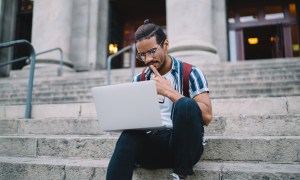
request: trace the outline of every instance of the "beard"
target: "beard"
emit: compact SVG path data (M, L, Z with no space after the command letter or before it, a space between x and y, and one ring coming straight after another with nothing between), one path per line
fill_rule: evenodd
M166 57L164 56L159 56L160 60L160 61L155 59L150 62L146 64L146 66L155 65L153 64L157 63L158 67L153 66L157 69L157 71L160 73L163 68L165 67L166 63Z

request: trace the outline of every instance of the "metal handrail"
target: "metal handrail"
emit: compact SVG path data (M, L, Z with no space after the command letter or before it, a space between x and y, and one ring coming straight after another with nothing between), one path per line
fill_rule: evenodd
M42 52L40 52L36 54L37 56L43 54L54 51L58 50L60 53L60 62L57 74L58 76L62 76L63 72L63 52L61 48L57 47L57 48L50 49Z
M25 44L29 46L30 50L30 57L31 61L30 66L30 71L28 83L28 88L26 101L25 118L26 119L27 119L31 118L32 100L32 94L33 82L35 66L36 59L36 55L34 47L31 44L31 43L26 40L15 40L17 41L12 41L0 44L0 49L22 44ZM7 63L10 64L14 62L12 62Z
M63 72L63 52L61 48L57 47L58 48L55 48L44 51L37 53L36 52L36 56L50 52L58 50L60 53L60 62L59 67L57 72L57 76L62 76ZM0 67L8 64L24 60L28 59L30 57L25 56L27 57L23 57L16 59L12 60L8 62L0 64Z
M135 71L135 50L136 52L135 48L135 44L131 45L125 47L119 51L115 54L111 55L107 58L107 85L110 85L111 82L110 81L111 64L111 60L115 57L121 54L130 49L131 49L131 73L132 71L131 77L133 78Z

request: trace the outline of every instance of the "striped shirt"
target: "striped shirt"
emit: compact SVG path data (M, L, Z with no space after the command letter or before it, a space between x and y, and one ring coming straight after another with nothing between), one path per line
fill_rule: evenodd
M189 90L190 98L192 98L199 94L203 93L204 92L209 92L208 83L208 82L204 74L197 67L193 66L191 72L189 76ZM183 82L182 61L178 60L173 57L171 57L172 61L172 65L171 72L175 80L175 90L179 92L181 94L183 94ZM145 76L146 80L150 80L150 79L153 75L152 76L153 73L149 67L147 67L145 71ZM133 81L136 82L140 81L140 79L141 73L140 73L134 77Z

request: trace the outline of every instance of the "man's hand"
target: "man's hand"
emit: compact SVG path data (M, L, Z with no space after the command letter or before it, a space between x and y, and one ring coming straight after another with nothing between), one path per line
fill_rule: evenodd
M168 97L174 104L179 98L185 97L175 90L173 88L170 81L161 76L160 74L153 65L150 65L151 70L154 72L155 75L156 76L150 79L153 80L157 83L156 84L158 94ZM212 110L211 101L209 96L207 92L199 94L193 98L197 103L202 112L202 114L204 125L208 125L211 122L212 118Z
M180 98L184 96L182 95L175 90L173 88L170 81L166 79L162 76L160 74L157 70L153 65L150 65L150 69L152 70L155 75L156 76L150 79L153 80L156 82L157 93L160 95L162 95L169 98L172 102L175 102Z

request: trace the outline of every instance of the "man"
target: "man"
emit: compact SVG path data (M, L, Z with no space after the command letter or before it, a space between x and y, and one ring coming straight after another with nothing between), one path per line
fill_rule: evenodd
M146 67L145 71L137 75L134 79L135 82L142 80L142 76L147 80L153 80L156 82L157 92L160 97L160 104L161 116L168 129L158 130L129 130L123 131L118 141L114 152L109 164L107 172L107 180L128 180L132 179L133 170L136 165L146 168L154 169L159 168L173 168L173 173L171 175L174 179L186 179L188 175L193 175L193 167L199 160L203 152L203 138L204 130L203 125L208 125L212 118L212 110L207 81L201 71L194 66L189 75L189 97L183 97L183 79L182 62L168 55L169 42L165 34L161 28L147 20L145 20L144 24L139 27L135 34L135 40L137 51L137 58L145 63Z

